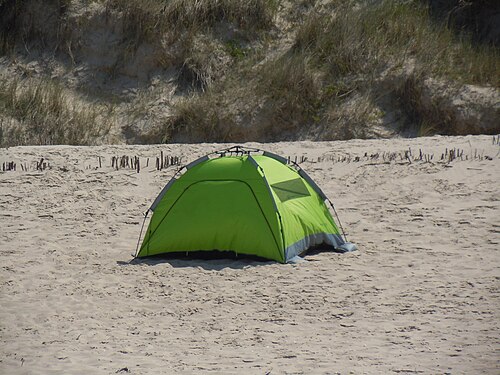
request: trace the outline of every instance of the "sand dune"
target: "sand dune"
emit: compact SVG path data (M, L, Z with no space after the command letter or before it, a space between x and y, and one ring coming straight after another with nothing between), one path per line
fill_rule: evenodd
M109 374L214 373L218 374L403 373L500 373L499 352L500 147L488 136L473 136L334 142L301 142L252 145L305 161L301 164L333 200L349 237L361 250L347 254L323 252L306 256L306 262L292 266L244 259L152 259L131 263L144 212L176 168L155 169L155 158L163 151L165 156L178 156L185 162L224 146L211 144L181 145L77 147L19 147L0 150L0 163L16 161L16 171L0 172L0 374ZM130 168L111 168L111 157L125 155L141 157L140 174ZM439 159L452 148L459 157L451 162ZM42 171L34 169L41 157L50 166ZM401 158L406 150L410 160Z

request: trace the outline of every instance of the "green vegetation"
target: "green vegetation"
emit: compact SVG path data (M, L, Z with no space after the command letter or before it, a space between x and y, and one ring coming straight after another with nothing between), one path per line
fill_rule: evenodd
M179 102L174 124L180 125L179 130L198 127L211 129L206 135L208 140L218 140L215 130L222 121L226 129L229 123L236 122L229 112L215 116L217 103L225 102L236 94L230 90L238 79L248 92L246 103L240 109L241 114L261 130L256 139L271 140L281 139L291 131L296 134L323 129L321 137L325 139L345 139L370 136L369 126L379 122L384 112L377 105L377 97L383 95L390 97L393 105L405 113L407 120L419 128L418 135L455 134L453 119L441 110L439 103L434 103L430 111L420 103L423 81L427 78L438 78L460 83L500 86L499 52L495 47L473 45L469 36L456 34L430 18L427 8L419 2L399 2L391 1L369 2L342 1L334 3L333 11L322 12L320 8L312 10L298 28L292 49L285 54L251 67L244 65L236 66L237 73L229 75L224 83L197 98L192 98ZM381 87L380 78L384 75L400 76L388 87ZM169 127L174 133L177 127ZM196 116L186 115L195 112Z
M30 3L14 0L0 0L0 52L29 57L33 45L74 68L84 61L90 49L92 65L99 56L92 48L91 25L97 25L100 34L117 53L111 54L94 71L103 84L86 86L79 83L78 90L92 94L95 86L105 89L107 83L125 78L135 90L133 94L109 93L111 109L119 111L124 137L146 142L191 141L264 141L307 138L318 139L341 139L389 136L402 133L419 135L476 133L481 130L472 122L459 125L453 112L446 108L442 96L429 91L429 82L439 82L441 93L451 87L463 87L467 84L500 88L500 55L497 47L479 44L468 35L449 30L445 23L430 17L428 8L423 1L304 0L298 2L283 0L74 0L52 0L45 2L43 17L36 18L25 14ZM71 91L54 82L38 76L37 80L3 80L0 84L0 119L4 124L2 144L49 143L89 144L106 134L108 128L96 124L109 123L111 116L100 103L106 99L75 106L69 96ZM155 86L148 87L150 76L155 76ZM75 12L84 3L88 12ZM5 127L6 118L18 125Z
M230 56L235 59L239 60L243 59L247 55L249 51L243 47L238 42L238 41L231 39L226 44L226 49Z
M137 44L145 40L152 41L165 34L175 39L182 33L193 33L212 28L219 22L230 22L249 36L254 33L271 27L278 8L278 0L200 0L196 1L184 0L109 0L108 2L112 8L121 11L124 16L124 23L128 29L128 40Z
M499 55L498 50L492 47L480 46L473 46L469 37L465 35L458 37L444 25L431 20L427 8L419 2L386 1L370 3L354 7L350 2L344 2L338 6L334 15L325 15L311 14L298 30L295 47L300 50L307 51L314 56L319 64L328 69L332 77L349 74L372 74L378 70L390 67L396 68L411 60L415 62L419 70L426 73L459 80L465 83L490 84L500 87Z
M59 47L61 40L68 36L66 30L68 26L65 20L67 9L71 4L71 0L48 0L39 3L21 0L0 0L0 55L5 54L12 53L17 43L21 43L26 49L27 45L34 42L42 48L53 49ZM29 13L33 10L29 7L35 7L41 14ZM22 14L29 14L29 17L21 17Z
M112 109L101 108L97 105L83 104L71 99L59 83L44 80L38 81L32 80L12 81L2 78L0 82L0 113L10 118L15 125L7 127L0 132L0 146L6 146L22 144L33 144L37 145L60 144L85 145L94 144L97 139L107 134L110 126L109 119Z
M226 68L234 62L242 59L248 54L242 43L258 39L264 31L272 27L274 18L278 9L278 0L201 0L197 1L183 0L131 0L127 1L110 0L106 3L112 9L120 12L124 28L124 59L131 58L141 43L152 43L158 51L158 63L166 68L173 65L181 69L180 79L181 83L203 91L224 73ZM232 31L221 31L216 28L228 29Z

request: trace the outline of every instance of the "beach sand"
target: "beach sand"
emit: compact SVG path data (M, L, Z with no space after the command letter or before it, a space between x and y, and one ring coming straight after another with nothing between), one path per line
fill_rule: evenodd
M302 160L301 165L333 201L350 241L357 243L359 251L343 254L324 251L305 256L305 262L293 265L245 259L149 259L131 263L144 213L177 168L155 169L155 158L163 151L165 156L178 156L184 163L227 145L202 144L179 145L72 147L67 146L19 147L0 150L0 163L16 161L16 171L0 172L0 374L161 374L178 373L251 374L392 373L455 374L500 373L499 251L500 247L500 147L488 136L470 136L333 142L290 142L250 145ZM111 168L111 157L140 156L142 167L139 173L130 168ZM450 148L463 155L452 161L439 160ZM41 157L51 166L41 172L34 167ZM411 149L410 161L401 155Z

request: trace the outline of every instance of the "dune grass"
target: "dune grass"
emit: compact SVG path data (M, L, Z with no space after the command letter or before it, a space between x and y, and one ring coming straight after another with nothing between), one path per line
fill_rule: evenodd
M317 63L328 69L333 77L348 74L369 74L390 66L397 67L412 59L421 70L429 74L456 79L466 83L500 86L500 69L498 49L490 46L474 45L468 35L457 36L443 24L433 21L429 15L427 7L417 1L403 2L386 0L378 2L361 3L356 6L350 1L341 2L333 15L312 13L305 21L296 36L295 47L308 52L316 57Z
M322 96L320 79L311 68L308 55L291 53L265 63L259 67L255 94L265 102L266 116L266 122L262 125L266 128L265 133L269 139L279 139L281 134L300 130L308 124L319 121L319 114Z
M109 131L112 108L101 107L95 104L88 104L70 97L60 83L47 80L36 80L32 79L20 80L9 80L4 77L0 79L0 112L5 123L10 119L14 126L2 127L0 146L7 146L27 144L42 145L60 144L81 145L95 144L98 139L106 135Z
M393 92L395 105L399 104L410 122L418 122L419 134L456 134L453 121L448 114L441 111L439 103L435 104L431 112L425 110L420 101L423 81L429 78L446 80L458 84L475 84L500 87L500 55L498 49L490 46L474 44L468 34L457 35L443 24L431 19L427 7L418 1L397 2L387 1L360 3L345 1L337 4L334 14L311 13L297 32L294 49L310 57L311 61L318 70L324 73L323 92L343 86L345 93L351 92L363 99L358 102L364 104L355 111L350 110L348 116L342 102L348 97L340 92L325 99L328 107L326 114L329 121L336 125L344 119L351 129L345 133L347 137L363 133L362 127L377 115L377 110L369 111L370 91L377 90L377 85L382 75L392 74L402 78L394 80Z
M440 109L442 103L436 102L431 111L421 103L424 82L429 79L457 85L471 84L500 87L500 55L498 48L474 43L467 34L458 34L429 16L428 9L423 1L366 1L352 0L283 2L279 0L89 0L102 4L111 20L124 27L119 30L121 55L110 78L114 79L121 65L132 58L140 46L146 44L154 54L156 68L175 69L176 99L168 103L165 119L173 110L173 115L166 120L160 115L151 142L164 142L174 139L188 141L227 141L297 139L303 135L321 133L319 139L340 139L371 137L369 127L381 125L386 103L390 101L389 112L404 112L405 121L420 124L419 134L456 134L454 119ZM0 110L3 118L12 118L18 123L15 142L88 144L105 134L108 128L96 126L97 122L106 123L107 110L101 106L71 98L60 85L48 80L4 81L0 82ZM122 114L124 124L133 124L157 115L138 99L134 109ZM75 2L50 0L48 4L62 17ZM14 23L24 38L36 31L37 24ZM21 2L14 0L0 0L0 8L14 4L13 11L21 11ZM4 34L0 45L12 45L12 34ZM54 22L54 31L64 27L64 22ZM381 95L390 96L383 105L378 101Z
M239 111L238 116L245 118L257 128L262 140L281 139L288 131L307 133L307 128L328 128L322 135L328 139L364 138L371 135L367 130L368 125L379 123L383 113L374 103L374 91L381 74L405 75L404 69L411 69L410 76L402 79L401 87L393 87L394 106L400 105L410 121L422 122L420 134L453 133L453 123L437 110L424 115L418 102L419 84L426 78L442 78L464 83L499 86L500 75L498 50L491 47L474 45L467 35L458 36L430 18L427 8L419 1L399 2L392 1L360 2L347 0L334 3L334 12L327 12L315 8L309 13L296 33L293 48L283 55L252 65L238 65L225 82L200 96L191 97L178 103L175 107L174 125L169 127L170 132L189 128L191 135L196 128L197 139L221 140L240 133L227 130L237 122L227 110L227 102L235 93L228 81L239 82L244 85L247 93L245 105Z
M181 85L203 91L224 74L227 67L245 57L247 53L244 44L260 38L263 32L271 27L278 8L279 0L200 0L196 1L184 0L109 0L105 3L111 8L120 12L124 27L124 42L129 56L134 54L139 45L146 43L153 44L158 51L158 62L163 67L177 66L180 70L179 81Z
M69 26L66 22L65 18L67 10L71 5L72 0L48 0L37 2L24 1L20 0L0 0L0 55L8 54L12 53L17 44L21 44L27 50L29 44L35 44L43 48L57 49L64 38L68 36L67 29ZM29 12L36 8L37 14Z
M123 13L130 40L138 42L146 40L150 41L164 34L177 35L183 32L194 32L213 27L220 22L231 22L240 29L252 33L270 27L278 7L278 0L200 0L196 1L184 0L108 0L109 5Z

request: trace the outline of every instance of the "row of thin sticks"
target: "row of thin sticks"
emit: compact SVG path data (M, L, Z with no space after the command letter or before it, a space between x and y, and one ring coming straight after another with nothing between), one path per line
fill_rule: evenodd
M421 162L432 163L435 159L434 154L424 153L420 148L417 154L414 154L410 147L408 150L397 152L390 152L374 153L370 154L366 153L362 156L357 156L345 155L341 156L331 155L325 155L317 158L316 162L325 162L325 161L345 163L367 161L379 161L381 158L383 162L402 161L410 163L415 162ZM439 161L448 163L458 159L463 160L492 160L492 157L484 155L484 151L480 152L476 149L470 154L464 154L464 149L454 148L446 148L444 153L441 154ZM305 156L301 156L298 160L296 155L294 161L299 163L303 163L310 160Z
M139 156L134 156L124 155L122 156L112 156L111 161L111 167L116 170L123 169L131 169L136 170L138 174L141 170L141 160ZM16 171L18 167L23 171L36 170L42 171L51 167L49 163L43 158L32 165L25 162L21 163L17 163L13 161L2 162L2 172L12 171ZM181 166L182 157L175 155L164 155L163 151L160 151L160 156L156 157L156 170L161 170L173 166ZM98 156L97 161L97 166L93 167L91 165L87 165L84 169L97 169L103 167L103 157ZM145 168L149 167L149 158L146 158L145 165L142 164Z
M136 170L138 174L141 169L141 161L139 156L130 156L124 155L120 157L113 156L111 160L111 167L117 170L127 168ZM173 155L164 155L163 151L161 151L160 156L156 158L155 166L156 170L162 170L171 166L177 166L181 165L182 156ZM99 168L102 168L102 163L100 155L98 159ZM149 167L149 158L146 157L145 168Z
M316 160L310 159L305 155L297 156L287 156L288 163L322 162L345 163L367 161L389 163L394 161L398 161L407 163L418 162L432 163L439 158L440 162L450 163L455 160L492 160L492 157L484 155L484 151L479 152L476 148L473 153L472 150L466 155L463 149L455 148L446 148L444 152L439 156L432 154L425 153L420 149L414 154L411 148L407 150L396 152L379 152L370 154L366 153L362 156L343 155L341 156L329 154L317 157ZM123 156L112 156L111 161L111 168L116 170L123 169L130 169L140 173L142 167L149 168L149 157L141 163L141 158L137 156L121 155ZM35 170L42 171L52 167L43 157L34 164L20 163L19 164L13 161L2 162L2 172L12 171L16 171L18 166L23 171ZM172 166L180 166L182 163L182 156L176 155L168 155L161 151L159 156L155 157L155 169L159 171ZM97 169L103 167L103 159L100 155L97 160L98 164L95 168L88 164L85 169ZM493 137L493 144L500 145L500 135Z
M50 169L50 164L43 158L41 158L40 161L37 161L32 169L42 171L46 169ZM3 162L2 165L2 170L3 172L12 171L16 171L17 169L18 164L16 162L12 161L7 161L9 162ZM27 163L25 162L23 163L19 163L19 166L22 171L29 171L31 166Z

